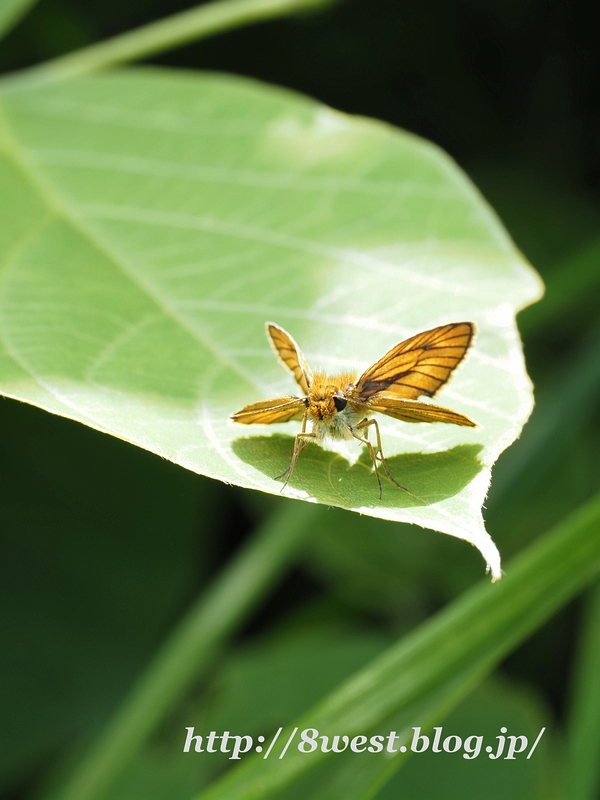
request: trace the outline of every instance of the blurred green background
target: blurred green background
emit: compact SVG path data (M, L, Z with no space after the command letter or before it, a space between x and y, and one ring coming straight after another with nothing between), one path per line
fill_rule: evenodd
M515 240L547 283L547 298L519 316L529 370L536 386L537 408L521 440L497 463L485 518L505 561L600 489L600 163L599 53L593 6L580 0L476 0L450 1L345 0L322 12L245 28L171 52L155 62L190 69L220 70L250 76L302 91L341 110L380 118L433 140L453 156L491 202ZM0 495L3 514L0 595L1 653L0 791L6 800L28 797L105 720L188 605L276 500L265 499L197 477L142 451L77 424L8 400L0 400L2 433ZM186 702L155 738L150 755L127 774L113 797L187 797L224 765L187 763L188 773L168 760L187 723L256 733L275 727L303 710L389 644L481 578L481 558L469 545L438 534L331 510L328 528ZM509 771L504 763L412 760L377 797L479 797L485 783L488 797L541 798L560 772L577 667L580 626L587 600L579 598L545 625L503 663L497 673L444 724L456 732L483 720L494 731L509 718L528 735L544 724L550 729L538 758ZM0 47L0 70L11 71L108 37L187 7L187 3L162 0L42 0Z

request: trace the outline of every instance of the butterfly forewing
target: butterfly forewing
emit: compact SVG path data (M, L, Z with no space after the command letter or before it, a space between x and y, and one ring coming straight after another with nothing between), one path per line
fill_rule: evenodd
M277 355L281 361L293 374L296 381L306 395L312 382L312 374L299 347L291 336L282 327L270 322L266 324L267 334Z
M301 420L306 410L304 398L288 397L283 397L270 400L259 401L246 406L231 416L232 421L244 424L270 424L287 422L296 419Z
M447 382L451 374L461 361L469 348L474 334L474 325L468 321L446 325L421 333L402 342L394 347L372 366L364 372L357 382L354 393L361 401L366 401L382 392L399 399L415 399L423 395L431 397Z

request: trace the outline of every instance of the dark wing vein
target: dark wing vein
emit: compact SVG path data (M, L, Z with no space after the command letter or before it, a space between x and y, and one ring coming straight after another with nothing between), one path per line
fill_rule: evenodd
M382 391L400 398L415 399L423 395L433 397L448 380L454 370L463 359L472 341L475 329L473 324L469 322L448 324L416 335L396 345L377 362L363 373L356 386L356 393L363 400L367 400Z

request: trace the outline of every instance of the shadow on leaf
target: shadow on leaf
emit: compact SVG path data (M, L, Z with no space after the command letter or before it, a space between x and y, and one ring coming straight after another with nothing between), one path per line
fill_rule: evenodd
M477 456L484 447L480 444L463 444L437 453L406 453L387 458L388 466L392 475L410 491L406 492L392 484L380 467L384 495L380 501L377 482L366 446L356 463L351 464L340 454L311 443L301 453L288 487L303 491L320 502L350 509L360 507L408 508L433 504L458 494L484 468ZM294 437L282 434L268 436L246 437L235 440L232 445L235 454L243 461L271 478L282 473L289 465L294 444Z

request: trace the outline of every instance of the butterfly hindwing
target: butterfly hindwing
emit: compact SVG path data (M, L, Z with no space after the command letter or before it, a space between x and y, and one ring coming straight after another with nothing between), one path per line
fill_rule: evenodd
M382 392L367 404L370 411L381 413L404 422L414 423L421 422L434 423L439 422L471 427L476 427L476 423L466 416L451 409L420 401L405 400Z

